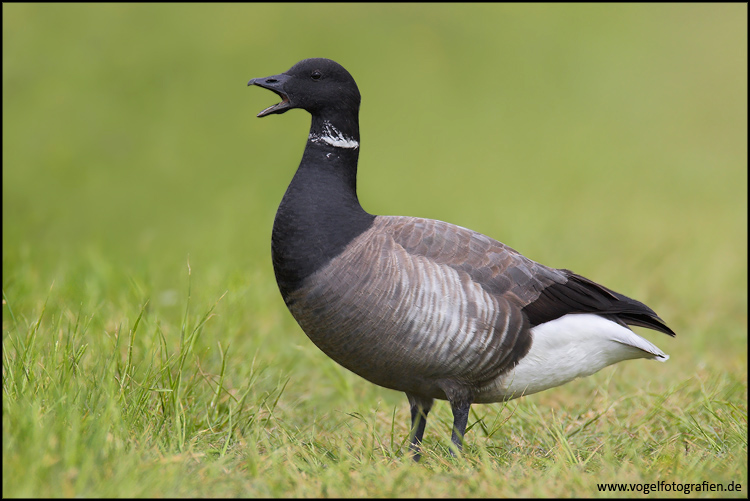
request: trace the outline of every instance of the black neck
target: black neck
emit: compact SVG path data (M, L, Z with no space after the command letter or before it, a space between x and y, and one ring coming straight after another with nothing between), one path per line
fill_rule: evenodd
M309 137L300 165L279 206L274 223L272 238L272 253L274 269L279 287L284 297L301 286L304 280L344 250L347 245L370 226L374 218L361 207L356 192L356 179L359 150L359 129L356 113L353 117L338 117L334 120L313 115Z

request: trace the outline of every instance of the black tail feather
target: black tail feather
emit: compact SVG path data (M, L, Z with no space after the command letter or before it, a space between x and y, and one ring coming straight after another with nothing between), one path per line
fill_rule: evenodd
M569 313L593 313L613 318L625 324L648 328L673 336L676 335L655 312L643 303L613 291L584 277L567 270L562 270L568 277L568 281L563 284L555 283L544 289L538 298L522 309L528 316L532 327L553 320Z

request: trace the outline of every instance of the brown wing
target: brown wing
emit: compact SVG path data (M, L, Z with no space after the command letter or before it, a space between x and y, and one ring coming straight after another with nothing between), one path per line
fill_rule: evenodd
M553 269L532 261L511 248L480 233L440 221L403 217L392 218L395 239L411 253L422 255L466 273L490 293L504 297L522 308L532 327L555 319L569 313L594 313L606 316L622 324L633 325L649 328L674 336L674 332L648 306L565 269Z
M437 263L465 273L488 292L494 295L506 297L521 308L538 298L544 289L554 283L563 284L568 280L564 272L541 265L525 257L510 247L475 231L441 221L409 217L389 217L387 223L384 227L392 234L395 241L411 254L425 257Z

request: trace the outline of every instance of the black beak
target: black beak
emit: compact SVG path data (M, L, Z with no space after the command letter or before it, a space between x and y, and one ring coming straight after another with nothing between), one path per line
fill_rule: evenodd
M279 113L283 113L292 108L292 105L287 94L284 90L284 86L288 81L290 77L285 74L281 74L273 76L252 79L248 82L248 86L255 85L265 88L272 91L282 98L282 102L267 108L260 112L257 116L262 117L270 114Z

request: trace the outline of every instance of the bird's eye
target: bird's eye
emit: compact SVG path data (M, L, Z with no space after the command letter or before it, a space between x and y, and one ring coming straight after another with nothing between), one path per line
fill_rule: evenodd
M320 71L316 70L312 72L311 77L314 80L318 80L320 79L322 75Z

